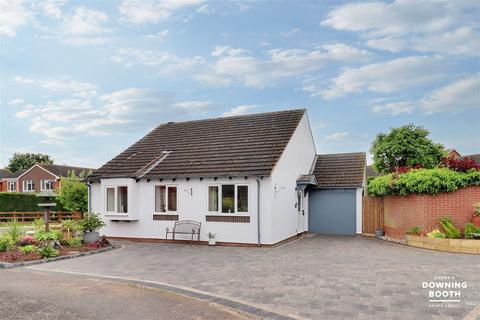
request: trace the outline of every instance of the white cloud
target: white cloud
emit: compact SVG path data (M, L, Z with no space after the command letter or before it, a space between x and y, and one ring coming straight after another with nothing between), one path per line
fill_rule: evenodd
M413 50L421 52L436 52L454 55L466 55L475 56L479 49L478 40L478 27L477 18L480 13L480 6L478 2L470 1L462 1L456 2L450 1L422 2L414 1L399 0L389 3L373 2L344 4L328 12L326 19L322 21L322 25L336 29L357 32L367 39L366 43L369 47L392 52L398 52L404 50Z
M125 48L117 50L116 54L110 58L112 62L121 63L128 67L139 64L151 67L159 67L158 72L166 74L169 73L181 71L189 71L205 62L202 57L197 56L189 58L180 58L172 53L165 51L144 50L140 49Z
M249 87L255 87L260 88L274 85L279 81L290 77L301 76L319 69L330 63L348 61L368 61L373 55L364 50L360 50L344 44L338 43L324 45L321 50L315 50L311 51L300 49L275 49L267 50L267 59L260 59L254 56L244 49L233 48L226 46L216 46L212 52L212 56L219 58L203 72L194 76L194 78L200 81L215 85L228 85L235 81Z
M206 4L199 6L196 11L199 13L208 14L213 13L213 9L212 9L207 5L209 4Z
M472 75L461 78L431 92L423 98L417 101L406 101L390 103L383 105L375 106L373 110L376 112L384 112L393 115L397 115L403 113L410 113L416 110L429 114L441 112L456 112L467 109L480 109L480 75Z
M292 29L286 32L279 33L284 37L288 37L287 38L292 36L299 32L301 30L298 28L292 28Z
M63 23L63 33L74 36L81 36L109 32L109 30L103 26L108 21L108 16L104 12L90 9L83 7L77 7L72 14L65 17Z
M9 106L16 106L20 104L22 104L26 101L25 100L21 98L17 98L17 99L10 100L8 103Z
M0 3L0 34L9 37L15 37L17 33L17 30L26 25L33 19L33 13L27 6L27 2L22 0L2 0Z
M342 96L351 93L358 93L366 91L385 93L389 93L437 81L445 76L442 66L442 59L438 57L418 56L409 56L411 57L401 58L384 62L367 65L359 68L348 69L344 69L340 75L330 80L330 86L325 90L313 93L313 95L321 95L325 99L330 99Z
M146 39L157 40L162 40L166 38L169 34L168 30L166 29L163 30L158 32L154 34L149 34L145 36Z
M58 144L63 141L83 135L95 136L116 134L144 129L162 122L166 119L197 117L215 109L215 104L210 101L184 101L175 103L173 94L154 90L138 88L130 88L103 95L93 100L82 98L63 99L56 101L49 101L42 105L30 105L15 114L17 118L30 119L30 131L46 136L42 143L49 144Z
M63 39L63 42L70 45L77 46L96 46L105 44L109 42L110 40L109 38L101 37L76 37L72 38L69 38Z
M136 0L124 0L118 8L123 20L131 24L136 25L151 23L156 23L163 22L169 19L174 12L189 7L197 5L203 2L202 0L191 0L173 1L151 0L144 0L140 1Z
M241 105L234 107L230 110L226 112L223 113L223 117L226 117L243 115L251 113L252 109L258 108L258 105Z
M61 7L64 6L66 1L62 0L46 0L39 2L37 5L40 10L46 15L53 18L57 19L61 18L63 13Z
M348 132L337 132L339 133L334 133L327 136L326 136L324 140L327 141L342 141L346 139L350 136L350 133Z
M35 84L42 88L46 89L53 92L68 92L73 93L74 96L83 97L90 97L96 95L97 86L90 83L80 82L68 80L68 77L62 77L58 79L36 80L19 76L17 76L13 79L17 82L25 84Z

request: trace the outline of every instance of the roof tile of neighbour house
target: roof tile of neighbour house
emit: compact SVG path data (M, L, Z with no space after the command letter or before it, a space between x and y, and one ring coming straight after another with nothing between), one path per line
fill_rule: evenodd
M373 165L370 165L366 167L366 174L367 178L370 177L375 177L381 175L378 172L377 173L373 167Z
M15 174L6 169L0 169L0 179L9 178L15 178L16 176Z
M316 161L313 174L316 176L318 187L329 188L356 187L361 187L364 182L364 178L366 162L366 153L362 152L358 152L354 153L348 153L332 154L318 155Z
M467 158L465 157L473 158L479 165L480 163L480 153L476 153L478 154L474 154L463 156L461 157L463 158Z
M183 122L172 122L161 124L141 139L117 156L108 162L90 176L91 180L110 177L152 178L209 177L262 176L268 176L283 152L297 126L305 113L304 109L293 110Z
M87 168L71 166L52 164L38 164L38 165L46 170L51 173L59 177L64 177L68 176L70 172L74 172L73 173L78 176L83 172L88 173L94 170L91 168Z

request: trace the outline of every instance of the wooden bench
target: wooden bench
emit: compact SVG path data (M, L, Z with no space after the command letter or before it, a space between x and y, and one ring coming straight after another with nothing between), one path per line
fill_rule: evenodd
M195 235L197 239L197 241L200 241L200 237L201 223L199 222L188 220L182 220L180 221L176 221L175 223L172 232L167 226L166 231L166 239L168 239L168 234L172 234L173 236L172 240L176 240L175 239L176 234L189 235L191 235L191 244L193 243Z

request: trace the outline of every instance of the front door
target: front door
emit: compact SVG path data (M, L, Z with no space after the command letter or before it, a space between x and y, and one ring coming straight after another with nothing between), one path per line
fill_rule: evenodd
M304 200L303 193L301 190L297 190L297 234L301 233L305 231L304 223L305 219L304 214L305 216L304 204Z

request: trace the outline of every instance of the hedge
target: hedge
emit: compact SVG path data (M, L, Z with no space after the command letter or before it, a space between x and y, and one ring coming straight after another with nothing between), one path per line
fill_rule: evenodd
M412 170L406 173L398 174L394 173L377 177L370 181L368 185L368 191L369 195L377 196L396 195L400 195L405 196L409 194L435 194L443 192L452 192L464 187L471 186L480 186L480 171L474 170L466 172L459 172L451 170L447 168L437 168L433 169L418 169Z
M37 205L45 200L39 197L34 194L16 193L4 192L0 192L0 212L33 212L42 211L44 210ZM57 201L57 206L52 210L57 211L65 211L62 205Z

